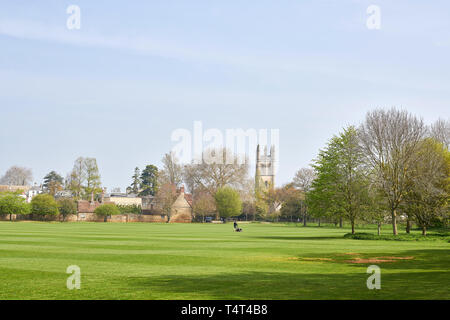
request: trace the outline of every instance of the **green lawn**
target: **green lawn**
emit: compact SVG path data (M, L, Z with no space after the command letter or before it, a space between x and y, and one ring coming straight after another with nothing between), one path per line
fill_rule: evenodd
M0 299L450 299L450 244L446 241L404 241L343 239L343 235L350 229L306 227L280 224L242 224L243 233L232 232L232 224L220 225L207 224L89 223L0 222ZM81 290L66 289L66 267L77 264L81 269ZM381 290L367 290L367 265L375 264L381 267ZM362 260L364 263L352 263L358 259L379 259L385 261ZM385 233L391 231L387 225ZM357 230L368 232L376 230Z

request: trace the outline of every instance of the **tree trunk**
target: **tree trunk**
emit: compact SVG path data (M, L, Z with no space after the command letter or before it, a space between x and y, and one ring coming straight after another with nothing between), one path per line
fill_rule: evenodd
M303 219L303 226L306 227L307 225L306 214L304 214Z
M339 227L342 228L343 226L343 219L341 216L339 222Z
M425 226L423 226L422 229L422 235L425 236L427 235L427 231Z
M320 227L320 224L321 222L319 217L318 222L318 227Z
M406 232L408 234L410 234L411 224L411 222L409 217L409 215L407 219Z
M12 213L10 213L10 221L12 221Z
M355 234L355 226L354 221L351 221L352 233L353 234Z
M396 216L396 210L392 210L391 214L392 216L392 221L393 231L393 235L398 235L397 225Z
M377 230L378 236L380 236L381 230L381 223L378 223L377 229L379 230Z

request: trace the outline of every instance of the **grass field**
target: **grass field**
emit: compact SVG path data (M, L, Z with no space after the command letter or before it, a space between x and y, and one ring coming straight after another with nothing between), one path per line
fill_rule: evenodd
M244 233L232 232L232 224L218 225L209 224L85 223L0 222L0 299L450 299L450 244L446 241L416 241L356 240L342 238L349 229L307 227L279 224L242 224ZM368 290L366 286L366 267L374 263L381 267L381 290ZM66 289L66 267L77 264L81 269L81 290ZM357 230L368 232L375 230Z

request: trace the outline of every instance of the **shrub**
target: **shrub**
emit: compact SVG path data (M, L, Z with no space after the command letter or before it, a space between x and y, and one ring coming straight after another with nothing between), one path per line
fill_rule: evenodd
M37 194L31 201L31 212L33 215L37 215L43 217L47 215L55 215L59 214L58 205L58 204L54 198L54 197L48 194Z
M12 221L12 215L14 214L18 215L30 213L30 206L23 197L15 193L9 192L0 193L0 215L9 215Z
M117 215L121 213L118 207L114 204L103 204L101 205L95 209L94 213L99 216L103 216L105 223L108 216Z
M72 199L66 198L62 198L57 201L58 205L58 208L60 213L63 217L63 221L65 221L65 218L69 215L77 214L77 207L76 203Z
M431 233L426 236L421 235L417 234L400 234L396 236L392 235L381 235L379 236L375 234L369 233L356 233L354 234L348 233L344 235L344 238L350 239L363 240L383 240L406 241L430 241L443 240L445 241L450 240L450 235L447 231L443 233Z
M142 209L141 206L134 204L132 205L117 205L118 209L119 209L121 214L140 214L142 213Z

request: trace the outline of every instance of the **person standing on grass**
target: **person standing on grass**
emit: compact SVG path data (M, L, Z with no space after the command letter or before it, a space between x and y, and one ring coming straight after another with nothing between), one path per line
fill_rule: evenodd
M235 219L234 221L234 229L237 229L238 225Z

